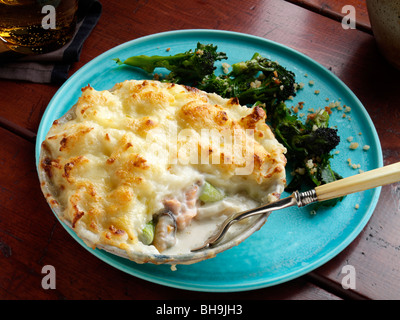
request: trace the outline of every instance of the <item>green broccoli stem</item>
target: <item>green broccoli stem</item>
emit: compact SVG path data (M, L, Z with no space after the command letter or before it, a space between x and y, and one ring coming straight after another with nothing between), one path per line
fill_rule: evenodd
M190 50L184 53L180 53L169 56L157 56L159 55L150 56L142 55L129 57L123 62L119 59L114 59L119 65L124 64L140 68L150 73L154 72L155 68L165 68L171 72L164 78L169 82L182 83L189 85L192 85L197 82L201 81L205 76L213 74L214 70L216 69L215 62L223 59L227 59L226 54L222 52L217 52L217 46L210 45L205 45L198 43L195 50Z
M138 67L150 73L152 73L157 67L165 68L171 70L172 66L182 64L183 61L189 58L195 54L193 53L181 53L176 55L170 56L157 56L159 55L151 56L141 55L137 56L133 56L128 58L122 62L120 59L114 59L119 65L126 64L134 67Z

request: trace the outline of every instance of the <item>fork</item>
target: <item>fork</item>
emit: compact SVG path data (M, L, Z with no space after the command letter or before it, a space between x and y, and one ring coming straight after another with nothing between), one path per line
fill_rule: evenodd
M303 192L295 191L290 196L268 204L242 212L237 213L229 217L220 225L215 233L206 240L204 244L190 251L194 252L198 251L218 245L232 225L239 221L253 216L262 214L268 216L274 211L297 205L298 207L302 207L312 203L338 198L353 193L359 192L400 181L400 162L396 163L338 180L330 183L318 186L313 189Z

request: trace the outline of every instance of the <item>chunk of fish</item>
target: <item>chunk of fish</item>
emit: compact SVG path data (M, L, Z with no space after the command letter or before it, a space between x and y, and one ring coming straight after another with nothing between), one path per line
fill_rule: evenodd
M196 184L188 189L184 194L183 200L176 199L178 198L164 199L163 203L166 209L171 211L175 216L177 226L178 230L182 230L186 228L197 214L197 202L199 194L200 187Z

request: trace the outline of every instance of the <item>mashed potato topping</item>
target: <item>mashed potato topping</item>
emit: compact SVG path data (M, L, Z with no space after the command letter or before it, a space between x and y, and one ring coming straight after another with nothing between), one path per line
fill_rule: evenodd
M195 231L212 225L232 213L278 199L285 185L285 148L278 142L265 122L266 116L262 108L241 106L236 99L224 99L214 94L209 94L191 87L155 81L140 81L130 80L115 85L111 90L97 91L89 86L83 88L81 97L65 116L55 121L42 144L39 172L43 192L54 211L90 246L115 247L129 254L136 251L154 253L180 253L191 249L187 238L195 238L201 243L210 231ZM199 199L206 181L218 190L223 196L213 201L205 203ZM155 222L154 239L150 244L143 241L142 234L148 222Z

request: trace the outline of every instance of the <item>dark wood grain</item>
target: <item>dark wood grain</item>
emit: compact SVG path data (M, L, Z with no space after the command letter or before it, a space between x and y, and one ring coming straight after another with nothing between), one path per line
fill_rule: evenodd
M358 237L339 255L307 276L273 287L243 293L215 294L189 292L153 284L126 274L100 261L75 242L55 219L40 191L35 167L34 152L34 138L43 113L59 86L0 80L1 107L0 112L0 165L0 286L0 299L266 299L336 299L340 297L378 299L400 299L400 238L397 231L400 227L400 193L398 184L383 187L378 205L370 221ZM171 30L200 28L230 30L256 35L278 42L302 52L329 69L349 86L362 102L373 120L381 141L385 165L400 160L400 110L398 106L399 71L394 70L379 54L373 36L366 30L345 30L336 18L326 13L327 8L337 13L343 2L310 0L304 1L264 0L198 1L183 2L154 0L129 2L103 1L103 13L97 25L85 43L79 60L70 70L71 75L88 62L105 51L127 41L150 34ZM57 290L44 290L41 286L41 268L46 264L55 265L57 272ZM341 285L343 265L355 265L357 276L356 290L344 290ZM361 1L346 1L346 4L355 4L358 13L367 12Z
M398 285L400 276L400 267L399 263L400 255L400 238L398 232L400 225L398 217L400 213L400 185L399 183L383 187L382 193L376 209L368 224L352 244L334 259L329 263L320 268L315 271L316 274L330 279L340 284L343 278L344 274L340 272L344 266L349 265L354 266L356 275L356 290L351 290L371 299L400 299L400 290ZM341 287L339 284L338 288L340 291Z
M307 8L311 10L327 16L341 22L345 16L349 14L349 12L345 6L352 6L355 10L355 22L357 28L367 32L371 32L371 26L369 18L367 9L365 4L365 0L327 0L329 1L321 0L288 0L288 1L299 5Z

